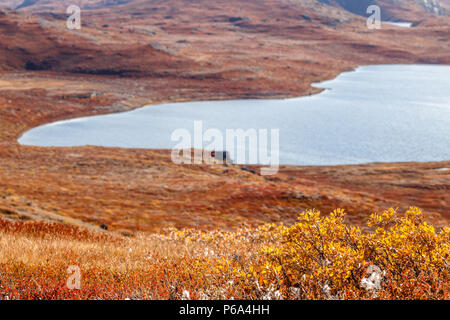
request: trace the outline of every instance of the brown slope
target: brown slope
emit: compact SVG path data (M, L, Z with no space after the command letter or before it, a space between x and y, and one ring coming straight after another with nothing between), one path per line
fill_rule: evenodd
M365 19L325 5L316 11L296 1L180 1L136 1L103 9L85 9L82 14L83 28L80 33L65 30L65 13L42 6L40 12L29 11L33 6L20 9L34 16L19 15L3 17L0 36L3 70L20 70L0 74L0 206L15 217L46 216L50 219L69 217L98 225L106 222L113 230L128 229L154 230L167 226L190 226L206 228L235 227L242 222L282 221L292 222L299 210L314 207L326 211L339 206L349 209L352 221L361 221L369 212L391 206L420 205L438 221L448 218L448 172L432 171L441 167L448 167L448 163L435 163L426 168L419 164L392 164L392 171L377 166L322 168L286 168L287 173L266 180L238 167L181 167L171 164L168 152L106 148L33 148L16 145L16 139L23 131L39 124L65 118L121 111L151 103L170 101L293 96L313 93L310 83L328 78L361 64L394 63L450 63L448 44L450 30L447 18L428 16L419 26L409 29L387 26L377 32L365 28ZM50 56L49 70L28 71L23 68L32 57L39 66ZM138 69L140 74L119 71ZM107 67L115 72L104 72Z
M126 76L124 75L143 76L162 76L172 73L179 67L194 64L186 59L177 58L166 52L149 44L130 43L125 47L107 37L103 37L95 30L90 30L86 26L83 31L70 31L65 28L65 20L47 20L21 15L4 9L0 14L0 70L28 70L32 71L41 70L59 72ZM150 61L153 63L143 63L143 61Z

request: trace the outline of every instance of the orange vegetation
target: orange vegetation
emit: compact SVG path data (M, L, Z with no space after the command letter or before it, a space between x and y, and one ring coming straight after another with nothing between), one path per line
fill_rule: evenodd
M161 234L142 234L131 238L55 224L0 220L0 299L241 299L449 299L450 229L436 228L424 221L420 209L411 208L401 217L392 209L371 216L369 222L370 231L363 232L357 227L346 225L344 210L335 210L329 216L321 217L318 211L306 211L300 215L297 222L290 227L272 224L254 228L243 227L236 232L185 230L170 229ZM70 266L80 267L80 289L69 289Z
M362 64L399 63L449 63L449 17L410 12L417 24L412 30L386 25L380 30L368 30L364 18L312 1L238 0L214 2L203 0L194 2L185 0L155 1L132 0L118 6L113 0L107 8L102 8L103 1L89 0L82 3L82 30L66 30L66 2L49 0L16 11L0 11L0 215L11 218L55 221L94 228L107 223L109 230L123 232L156 231L169 227L187 227L233 229L244 223L255 225L267 222L293 223L298 212L312 207L326 212L338 207L347 208L352 223L361 224L369 212L395 206L403 210L414 204L424 209L429 219L438 225L447 225L450 213L449 206L450 170L438 170L450 167L449 162L425 163L373 164L355 166L317 167L282 167L278 176L264 178L239 166L174 166L167 151L88 147L70 148L41 148L19 146L16 139L25 131L38 125L62 119L123 111L149 104L172 101L299 96L317 92L310 83L332 78L341 72Z
M19 145L16 140L26 130L48 122L75 117L124 111L150 104L169 101L281 97L307 95L319 92L309 84L333 77L358 65L389 63L450 63L450 22L448 17L408 11L408 17L416 24L412 30L386 25L380 30L367 30L365 19L312 1L268 0L193 1L183 0L157 1L131 0L117 6L115 1L107 1L110 6L102 8L103 1L83 1L82 12L83 29L75 31L65 29L67 1L49 0L25 7L18 12L0 9L0 299L69 298L182 298L184 289L193 298L448 298L448 229L441 229L450 220L450 162L370 164L349 166L306 167L281 166L279 174L271 177L260 177L257 169L235 165L223 166L177 166L172 163L168 150L137 150L99 147L55 148L28 147ZM405 212L412 203L424 209L425 216L436 228L421 223L415 210L410 211L406 220L388 220L386 234L364 224L370 212L381 212L393 206ZM82 272L82 290L67 290L67 267L77 265ZM345 225L341 223L341 212L323 220L308 210L314 208L328 213L338 207L346 208ZM384 280L377 291L363 289L379 276L364 271L372 265L378 267ZM344 253L345 272L337 274L334 268L341 268L331 254ZM303 251L290 251L291 243L308 242ZM310 212L300 215L305 222L295 220L302 211ZM281 222L290 227L266 225ZM107 225L108 231L100 231L101 224Z

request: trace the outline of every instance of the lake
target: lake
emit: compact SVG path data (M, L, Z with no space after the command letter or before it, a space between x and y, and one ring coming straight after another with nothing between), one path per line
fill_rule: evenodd
M382 24L388 24L393 25L399 27L409 28L412 27L413 23L411 22L396 22L386 21L382 21Z
M192 133L195 120L202 121L203 129L216 128L223 132L227 129L279 129L279 160L281 164L314 165L354 164L375 162L438 161L450 160L450 66L428 65L377 65L359 67L355 71L342 73L337 78L312 85L326 90L313 96L285 99L243 100L173 103L154 105L123 113L88 117L56 122L31 129L19 139L20 144L42 146L77 146L88 145L133 148L171 149L177 144L170 138L175 129L185 128Z

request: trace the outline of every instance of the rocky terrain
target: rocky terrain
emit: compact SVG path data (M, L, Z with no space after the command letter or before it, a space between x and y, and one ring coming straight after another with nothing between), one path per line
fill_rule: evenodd
M243 223L256 225L265 222L293 222L301 209L316 208L326 212L337 207L346 207L351 223L359 224L371 212L394 206L404 209L412 205L420 206L437 225L446 225L449 218L450 162L379 164L327 167L283 167L278 175L264 178L255 173L257 169L240 166L178 166L171 163L168 150L131 150L99 147L55 148L24 147L18 144L17 139L24 131L43 123L80 116L123 111L158 102L217 99L287 97L318 93L310 83L332 78L359 65L390 63L431 63L450 64L450 20L444 11L431 9L419 1L378 1L393 20L414 22L412 29L385 25L379 30L367 30L365 18L353 13L352 1L308 1L278 0L226 1L186 0L154 1L132 0L80 1L82 30L67 30L65 9L72 1L0 1L0 96L0 217L54 221L97 228L104 223L111 230L128 234L137 230L154 231L167 227L234 228Z

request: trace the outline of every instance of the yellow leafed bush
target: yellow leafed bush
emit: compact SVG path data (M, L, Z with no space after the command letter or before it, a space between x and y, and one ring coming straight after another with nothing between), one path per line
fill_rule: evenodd
M261 250L261 259L258 264L254 263L245 270L238 271L246 293L255 298L264 297L300 299L356 299L369 298L392 299L447 299L449 287L449 228L443 228L438 231L432 226L423 221L422 212L417 208L410 208L401 218L394 209L387 210L381 214L372 214L369 220L370 232L363 233L360 228L343 224L344 211L339 208L326 217L321 217L319 211L308 211L301 214L295 224L280 230L280 240Z

